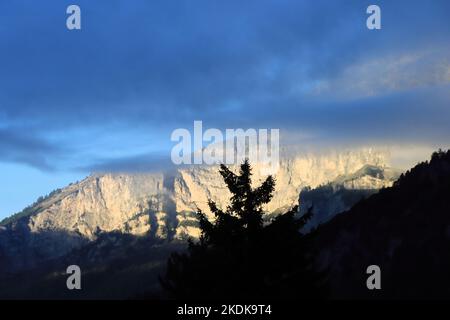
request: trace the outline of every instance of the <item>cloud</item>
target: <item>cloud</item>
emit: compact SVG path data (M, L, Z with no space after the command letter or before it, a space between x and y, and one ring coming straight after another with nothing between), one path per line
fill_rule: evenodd
M378 1L382 11L382 31L368 31L365 25L367 3L359 1L332 2L321 0L310 2L284 0L236 1L181 0L175 3L164 1L77 1L82 10L82 30L73 32L65 29L65 12L68 2L18 0L0 7L4 16L0 22L1 51L0 68L0 121L8 127L23 128L39 133L38 143L65 150L47 152L61 157L48 156L43 151L36 160L33 149L22 148L12 156L3 152L0 160L23 161L38 166L94 169L121 168L121 162L138 167L153 162L144 155L163 154L160 145L169 145L170 131L180 127L190 128L195 120L203 120L206 126L221 128L281 128L290 137L306 132L312 143L334 144L340 141L405 141L427 143L446 140L448 136L448 96L444 93L449 81L449 49L450 23L447 16L450 8L449 1ZM132 147L145 136L152 136L147 151Z
M353 64L346 67L336 78L319 80L307 93L315 95L332 95L339 100L343 99L350 100L364 97L386 95L401 91L408 91L425 87L441 86L450 84L450 47L445 47L433 48L434 52L416 52L399 54L379 57L360 63Z
M58 157L62 151L59 147L29 134L16 132L14 130L0 129L0 161L23 163L42 170L53 170L54 168L50 160L53 157Z
M95 173L110 172L116 172L120 173L127 172L127 173L134 172L169 172L173 170L173 166L169 156L151 153L115 158L106 158L93 160L92 163L86 166L72 168L76 171Z

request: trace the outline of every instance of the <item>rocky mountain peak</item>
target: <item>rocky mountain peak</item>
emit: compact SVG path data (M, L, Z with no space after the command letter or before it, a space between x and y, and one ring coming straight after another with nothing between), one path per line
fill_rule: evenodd
M81 181L70 185L43 198L3 225L3 231L0 230L0 251L7 255L14 255L11 250L32 250L33 254L44 258L61 255L82 244L96 239L99 234L112 231L135 235L145 235L168 240L199 236L195 214L197 207L208 214L207 202L210 198L225 209L230 196L216 166L193 166L186 168L181 168L172 175L161 173L145 173L123 174L115 173L93 174ZM370 177L376 167L387 167L389 154L369 148L344 152L310 153L302 153L283 158L280 163L280 168L275 176L276 186L273 200L265 208L267 212L275 214L298 204L300 191L307 186L314 188L336 179L354 174L352 180L353 186L360 177ZM376 189L383 185L383 180L378 177L357 185ZM253 183L257 186L265 177L258 171L260 164L253 164Z

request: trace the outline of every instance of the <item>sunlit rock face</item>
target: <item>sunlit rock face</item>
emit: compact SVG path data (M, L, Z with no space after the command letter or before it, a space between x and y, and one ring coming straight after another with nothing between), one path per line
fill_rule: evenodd
M332 151L324 153L299 153L281 159L279 169L275 174L276 186L273 199L265 208L268 213L277 213L290 208L298 203L300 191L305 187L315 188L341 177L349 176L368 165L378 168L386 168L389 163L389 155L387 151L379 151L367 148L363 149L343 152ZM223 210L227 206L230 194L221 177L216 166L194 166L180 170L174 182L174 201L176 206L178 225L176 232L176 237L181 238L188 236L198 236L199 232L195 225L196 218L192 213L198 208L208 214L208 199L213 199ZM390 181L384 183L382 177L372 179L364 176L354 180L349 179L344 182L348 184L354 183L354 187L363 186L370 189L376 189L389 185ZM264 171L260 164L252 164L253 171L253 183L256 187L267 177L260 173ZM232 168L236 173L239 166L233 166Z
M160 211L162 203L158 203L159 196L163 191L163 174L136 174L132 175L114 174L106 174L104 175L93 175L78 183L65 188L62 192L40 204L41 209L34 215L30 217L29 223L30 231L34 232L54 230L63 230L77 233L87 238L92 239L97 231L127 230L135 234L142 234L148 231L150 224L149 214L143 215L144 213Z
M394 182L400 175L400 171L389 167L380 167L367 164L355 172L348 175L341 175L332 181L315 188L308 187L303 189L300 193L299 199L300 207L300 214L305 214L312 206L313 210L313 215L306 226L306 231L326 222L336 215L352 208L355 204L377 192L380 189L392 186Z
M167 231L163 230L165 223L164 219L157 219L158 212L162 210L165 196L162 174L104 174L100 175L92 175L80 182L72 184L39 201L34 205L26 209L27 215L22 216L3 226L0 235L0 256L4 256L3 267L16 270L38 266L40 262L63 255L75 248L95 239L100 232L120 231L137 235L150 234L166 235Z
M308 186L314 188L320 185L334 180L340 176L350 175L368 164L382 168L388 166L388 153L366 149L356 151L340 152L332 152L320 154L300 154L282 159L279 170L275 173L276 185L274 196L271 202L267 205L266 210L270 212L275 212L292 206L298 203L298 195L302 188ZM208 198L216 201L219 206L226 207L230 194L223 182L217 167L195 167L180 170L174 186L176 207L178 212L188 212L195 211L197 207L206 212ZM267 176L262 176L259 164L253 164L253 182L255 186L262 182ZM237 171L237 167L232 168Z
M218 171L218 166L194 166L187 168L181 168L171 175L160 173L112 174L94 174L79 182L72 184L44 199L27 209L26 214L4 225L0 231L0 254L10 256L17 250L28 251L30 246L40 255L47 257L62 255L73 248L96 238L99 233L114 231L171 240L199 236L195 215L197 207L209 215L207 204L208 198L216 201L219 207L226 208L230 195ZM344 176L349 176L367 165L385 169L388 165L388 153L367 148L345 152L309 153L301 153L282 158L279 169L275 174L276 188L273 199L266 207L268 213L277 213L298 204L300 191L305 187L315 188ZM354 184L347 187L377 189L385 185L383 178L370 175L359 175L357 180L348 179L343 183ZM261 165L256 162L253 166L253 182L256 187L267 177L261 174ZM238 167L234 165L233 170L237 171ZM44 243L47 248L40 248Z

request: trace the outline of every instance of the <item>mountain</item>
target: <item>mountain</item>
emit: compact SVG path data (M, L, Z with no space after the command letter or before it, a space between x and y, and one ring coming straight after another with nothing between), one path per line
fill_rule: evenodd
M300 210L300 214L306 213L310 207L313 207L313 216L306 226L307 230L327 221L337 214L349 209L358 202L377 192L380 189L392 186L394 182L400 175L400 171L387 167L380 167L368 164L351 174L339 176L333 181L315 188L307 187L301 190L299 198Z
M83 274L87 273L89 281L94 287L84 289L81 298L98 298L107 297L124 298L139 294L152 295L158 286L157 276L162 270L170 252L184 248L188 237L197 237L199 233L195 212L198 207L208 213L207 198L214 199L219 206L226 206L230 196L216 166L183 167L172 173L142 173L126 174L116 173L94 174L81 181L70 185L41 198L23 211L4 220L0 225L0 277L6 291L0 290L0 297L25 297L38 298L67 296L65 285L65 269L68 265L75 264L82 266ZM342 152L302 153L282 158L276 177L275 196L266 209L272 216L298 203L300 191L306 187L316 188L330 181L360 182L375 188L390 182L379 174L371 178L366 173L368 166L384 173L388 171L388 153L367 148ZM261 174L261 165L253 164L254 184L258 184L266 177ZM107 284L116 280L123 285ZM19 278L22 286L16 285ZM142 278L148 279L143 284Z
M316 247L319 253L318 264L329 272L332 296L342 298L382 298L415 299L450 298L450 211L450 151L434 153L430 161L419 164L398 179L392 187L383 189L357 204L349 210L336 216L330 221L317 229ZM367 290L366 283L368 276L365 271L369 265L378 265L381 270L381 290Z
M22 212L2 221L0 229L0 255L4 257L0 269L12 272L36 267L45 261L60 257L97 239L99 234L110 232L119 232L136 236L148 236L169 241L198 236L199 231L195 214L197 207L208 213L207 199L211 198L220 206L226 206L230 195L218 172L218 166L193 166L180 169L173 173L94 174L81 181L68 186L40 199ZM331 181L345 177L361 177L357 180L376 189L383 184L381 177L368 180L367 176L357 173L368 164L376 168L386 168L390 156L387 152L368 148L338 152L331 151L318 154L310 153L301 153L281 159L280 168L275 176L277 182L274 198L266 208L268 212L275 214L298 203L299 192L307 186L314 188ZM254 164L254 184L260 183L264 177L261 173L262 165Z
M336 152L331 152L316 154L312 153L298 154L281 159L279 169L276 175L276 185L273 199L265 208L267 212L276 213L281 212L298 204L300 191L307 186L314 188L333 180L340 176L353 174L367 164L383 168L387 167L389 162L389 153L383 151L366 148L366 149ZM219 175L217 166L207 167L196 166L180 170L174 182L174 200L178 217L177 238L184 238L190 235L198 235L198 229L191 225L197 220L192 213L198 208L209 214L209 209L207 205L208 199L215 201L219 207L226 207L231 195ZM261 183L265 177L261 172L260 164L253 164L253 182L256 186ZM237 166L233 166L231 170L237 170Z
M139 298L142 294L147 298L154 297L158 299L162 297L158 276L165 271L168 256L173 252L186 249L186 242L167 242L147 236L136 236L116 231L112 232L100 233L95 240L87 242L64 255L42 261L31 269L12 273L0 273L0 299L120 299ZM80 266L82 274L82 290L67 291L66 283L67 277L66 270L69 265ZM4 261L0 255L0 261Z
M94 240L100 232L120 231L137 235L149 232L160 235L167 234L166 225L167 217L162 211L165 197L162 174L116 175L107 174L105 175L93 175L79 182L53 193L48 197L43 198L12 219L7 220L0 231L0 255L4 256L0 269L15 271L34 267L49 259L63 255Z
M184 250L183 232L195 235L196 226L182 223L192 220L188 214L190 202L203 204L200 200L209 195L223 201L223 187L215 176L213 167L180 169L176 175L147 174L127 175L116 174L94 175L43 198L24 212L6 221L0 228L0 297L59 298L100 298L159 297L158 275L163 271L169 253L174 250ZM419 298L450 298L450 197L450 151L434 153L430 161L419 164L392 183L397 173L381 162L379 155L370 150L370 157L365 153L351 153L283 160L279 177L279 202L271 207L273 213L293 200L290 196L296 188L309 191L309 199L300 193L300 203L310 201L323 211L326 222L317 221L318 227L312 231L312 245L317 254L315 266L327 272L331 298L392 298L396 299ZM83 289L79 292L68 291L65 286L65 268L71 264L81 265L83 272ZM378 265L381 271L381 290L368 290L366 286L368 275L366 271L369 265ZM317 168L318 172L303 173L303 178L293 177L301 170ZM348 205L352 208L334 216L334 212ZM350 201L343 196L346 192L355 192ZM113 212L115 216L107 222L108 212ZM364 191L364 198L352 203ZM314 187L305 188L308 182ZM68 217L59 217L64 214L73 215Z

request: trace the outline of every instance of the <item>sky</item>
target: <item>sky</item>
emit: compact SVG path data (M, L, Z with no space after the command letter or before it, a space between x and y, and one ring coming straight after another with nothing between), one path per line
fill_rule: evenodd
M170 139L171 132L178 128L192 129L194 120L202 120L205 127L213 128L279 128L283 143L327 146L348 145L387 145L410 146L422 151L450 145L450 2L446 0L390 1L340 1L260 0L256 1L192 0L162 1L126 0L13 0L0 3L0 219L24 208L38 197L96 171L112 171L157 170L168 161L173 143ZM81 30L68 30L66 9L71 3L81 7ZM366 7L376 3L381 9L381 30L368 30Z

